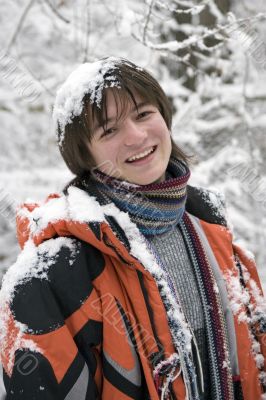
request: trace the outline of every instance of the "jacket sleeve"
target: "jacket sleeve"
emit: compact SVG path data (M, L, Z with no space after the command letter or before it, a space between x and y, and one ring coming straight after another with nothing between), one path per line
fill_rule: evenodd
M45 248L50 250L44 252L40 245L38 252L38 263L31 267L31 271L16 285L12 301L5 305L5 315L2 319L1 335L3 339L1 347L1 357L4 369L4 382L6 390L6 400L12 399L43 400L76 399L95 400L100 398L101 386L101 366L100 359L102 332L102 323L99 311L99 301L89 273L88 263L93 255L90 250L95 251L73 239L59 238L47 241ZM4 281L2 290L6 291L5 283L14 280L15 269L13 265L9 275ZM52 254L56 247L60 247L58 252ZM19 258L16 267L21 267ZM97 307L92 306L97 302Z
M254 341L254 352L257 353L256 358L256 362L259 369L266 371L266 300L264 296L260 280L254 258L252 254L248 253L238 246L234 244L233 245L236 263L239 273L239 277L242 288L246 301L247 313Z

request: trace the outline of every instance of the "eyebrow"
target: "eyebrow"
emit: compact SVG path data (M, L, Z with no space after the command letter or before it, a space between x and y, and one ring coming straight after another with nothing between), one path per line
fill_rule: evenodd
M133 112L148 105L152 105L150 104L152 103L145 101L138 103L136 107L135 104L130 110L130 112ZM116 116L114 117L108 118L103 120L103 126L106 126L107 124L116 120ZM93 129L94 129L94 131L102 127L98 122Z

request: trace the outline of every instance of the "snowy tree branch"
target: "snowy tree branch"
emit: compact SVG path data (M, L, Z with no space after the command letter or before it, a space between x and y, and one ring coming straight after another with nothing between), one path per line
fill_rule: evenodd
M173 7L170 6L163 2L159 0L157 0L156 3L160 8L170 11L171 13L180 14L189 14L194 15L198 14L202 12L206 6L206 4L200 5L193 5L193 4L188 8L180 9Z
M214 50L216 46L207 47L203 43L204 40L210 37L214 37L218 34L229 32L230 34L230 29L235 28L236 30L238 26L246 22L254 22L260 20L266 19L266 13L264 14L260 13L253 17L248 18L244 18L236 20L228 24L222 26L218 26L217 28L211 30L207 29L205 33L200 36L198 35L192 35L186 39L182 41L178 41L176 40L160 44L154 44L150 42L142 40L144 45L145 43L149 47L155 50L168 50L172 52L176 52L182 50L187 50L193 47L198 48L202 50L209 51ZM216 38L221 40L221 37Z
M192 8L196 5L192 2L183 0L173 0L173 3L177 4L179 6L186 8Z

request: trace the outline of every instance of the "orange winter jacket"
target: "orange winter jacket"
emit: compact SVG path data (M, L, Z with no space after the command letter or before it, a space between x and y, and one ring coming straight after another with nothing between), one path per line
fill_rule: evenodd
M166 311L153 272L159 266L147 247L138 229L128 216L112 204L101 206L94 197L77 187L69 187L67 195L53 195L42 205L24 205L18 215L18 239L23 249L16 262L6 273L1 291L1 315L0 319L1 359L4 369L4 381L8 399L124 400L133 399L146 399L159 400L160 396L156 387L152 357L163 350L164 355L170 356L175 353ZM225 319L227 323L231 365L235 387L235 400L258 400L262 398L263 390L265 344L266 338L265 305L254 261L236 245L232 244L232 235L214 206L194 188L189 187L186 212L200 235L203 246L213 267L215 277L222 301ZM181 372L173 382L171 399L186 400L186 388Z

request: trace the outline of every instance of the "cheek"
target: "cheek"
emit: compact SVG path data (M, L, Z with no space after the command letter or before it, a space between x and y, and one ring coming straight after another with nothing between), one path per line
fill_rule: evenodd
M162 124L160 133L161 139L165 147L169 147L170 146L171 148L171 135L169 131L165 125L163 125Z
M108 163L109 164L116 164L117 155L118 153L117 147L111 140L110 142L99 145L94 147L91 153L93 157L96 164Z
M97 144L93 144L88 146L89 150L90 153L93 159L96 166L100 164L104 161L105 157L104 158L105 151L103 147Z
M163 134L162 132L161 138L162 150L165 157L170 158L170 157L172 150L171 136L169 131L164 127Z

